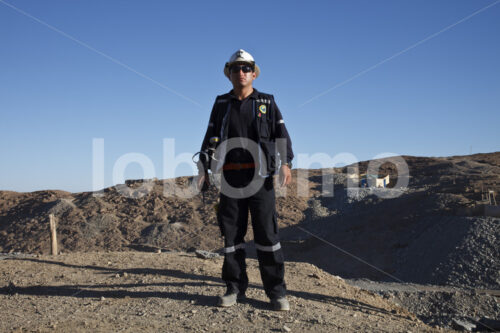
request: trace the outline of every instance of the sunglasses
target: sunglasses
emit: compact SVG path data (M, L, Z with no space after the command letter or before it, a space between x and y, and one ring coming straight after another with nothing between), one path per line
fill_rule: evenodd
M240 70L244 72L242 73L248 73L253 71L253 67L249 65L234 65L229 69L231 69L231 73L239 73L240 71Z

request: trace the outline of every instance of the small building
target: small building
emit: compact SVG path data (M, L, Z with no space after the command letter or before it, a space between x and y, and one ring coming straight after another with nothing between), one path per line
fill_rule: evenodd
M360 187L370 187L370 185L379 188L384 188L388 186L390 179L389 175L386 176L382 178L378 178L378 175L375 175L369 174L367 175L362 175L362 177L360 180Z
M376 187L384 187L384 188L388 186L390 179L389 175L384 176L386 177L381 178L377 178L376 181Z

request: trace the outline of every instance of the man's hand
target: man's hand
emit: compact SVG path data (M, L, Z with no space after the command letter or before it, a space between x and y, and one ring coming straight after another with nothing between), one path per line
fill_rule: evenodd
M292 179L290 167L287 165L282 165L280 168L279 175L279 179L280 185L281 187L289 185L291 183L291 179Z
M197 184L197 188L202 191L203 191L207 190L209 185L210 185L210 181L209 178L208 173L200 173L198 176Z

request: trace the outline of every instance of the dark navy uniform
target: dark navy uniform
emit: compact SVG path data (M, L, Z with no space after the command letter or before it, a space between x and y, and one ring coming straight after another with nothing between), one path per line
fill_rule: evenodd
M279 169L279 163L289 163L293 158L291 142L280 111L276 104L272 95L262 93L254 89L253 93L241 102L231 92L217 97L213 107L208 128L201 148L204 152L207 148L211 137L218 136L223 143L226 139L245 138L253 141L262 149L236 148L222 154L211 166L213 172L223 171L223 179L217 218L225 243L224 248L225 258L223 266L222 278L226 283L229 292L244 293L248 286L248 278L246 272L244 238L247 230L248 212L250 212L261 275L265 291L269 298L274 299L285 295L286 289L284 278L284 259L278 235L278 228L275 204L275 193L272 175ZM262 178L263 184L257 188L254 194L241 198L230 197L224 187L243 188L249 185L255 175ZM200 164L207 168L209 161L204 160L202 155ZM282 144L276 144L276 139L284 139Z

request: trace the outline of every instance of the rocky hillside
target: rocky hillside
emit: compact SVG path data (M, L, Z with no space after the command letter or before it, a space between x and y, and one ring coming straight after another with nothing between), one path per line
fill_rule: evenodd
M377 194L378 189L362 189L350 196L345 187L345 173L347 168L328 177L334 184L334 197L313 196L305 213L306 217L301 223L281 230L284 240L288 240L289 259L311 262L332 273L351 278L368 278L374 280L454 285L473 288L500 289L500 218L484 215L484 190L494 190L497 194L500 189L500 153L442 158L426 158L404 157L409 166L410 181L407 188L399 189L400 196L390 199L380 198ZM391 176L391 183L395 182L394 166L388 163L380 169ZM361 163L360 171L366 170L366 163ZM332 243L340 249L333 248Z
M392 199L379 198L375 189L361 189L354 195L345 188L347 167L308 171L307 177L297 179L297 172L303 174L304 170L293 170L294 182L286 192L286 196L278 198L279 221L287 259L313 263L331 273L345 277L395 281L399 280L419 283L452 284L474 287L497 288L500 282L499 253L499 218L484 216L484 191L489 189L500 192L500 153L494 153L440 158L403 156L409 168L408 186L398 190L400 195ZM48 215L53 214L57 217L60 248L64 252L109 251L137 249L164 249L186 251L194 249L217 250L222 244L213 207L218 194L213 187L203 203L200 195L187 199L164 195L173 180L187 192L193 179L184 177L166 181L129 181L124 185L104 189L101 193L71 193L60 191L42 191L27 193L0 191L0 252L49 253ZM380 178L389 174L393 186L397 177L396 165L383 159L379 173ZM334 189L333 197L321 196L322 182L330 182ZM297 185L309 188L308 196L298 196ZM368 161L359 162L359 173L366 173ZM251 229L247 238L252 238Z

